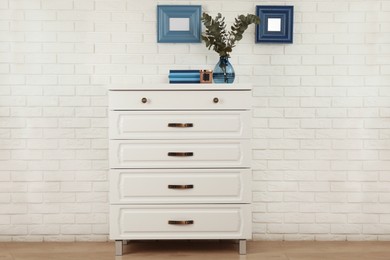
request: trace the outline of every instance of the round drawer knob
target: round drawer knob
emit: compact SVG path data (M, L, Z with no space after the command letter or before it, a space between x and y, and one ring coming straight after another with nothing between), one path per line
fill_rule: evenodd
M146 102L147 104L148 99L147 101L147 97L146 99L145 97L141 99L141 102L145 104Z
M213 100L214 103L218 103L219 101L219 100L216 96Z

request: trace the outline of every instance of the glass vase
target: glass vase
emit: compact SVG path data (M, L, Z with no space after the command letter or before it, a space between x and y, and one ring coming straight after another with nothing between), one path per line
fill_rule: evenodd
M213 79L214 83L227 83L229 84L234 82L235 77L235 73L233 67L229 61L227 56L222 56L219 61L216 65L213 72Z

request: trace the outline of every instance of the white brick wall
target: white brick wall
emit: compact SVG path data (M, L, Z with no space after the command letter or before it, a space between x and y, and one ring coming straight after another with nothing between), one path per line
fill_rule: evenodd
M253 98L253 179L253 231L255 239L276 240L390 240L390 3L386 0L326 0L266 1L244 0L167 1L147 0L136 3L131 0L0 0L0 241L76 241L108 239L107 86L111 84L166 83L169 69L185 69L212 68L219 57L202 44L156 44L156 4L200 4L213 15L221 11L230 23L239 13L254 13L256 4L295 5L294 44L254 44L254 26L250 28L232 54L232 61L237 73L237 82L254 83Z

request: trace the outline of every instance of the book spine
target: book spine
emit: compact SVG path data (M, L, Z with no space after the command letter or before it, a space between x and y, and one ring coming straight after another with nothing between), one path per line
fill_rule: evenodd
M200 78L200 74L199 73L197 74L191 73L193 74L189 73L184 73L180 74L169 74L169 78Z
M188 80L200 80L200 77L169 77L169 80L185 80L183 81Z
M170 70L169 73L198 73L199 75L200 71L198 70Z
M171 81L168 83L173 84L198 84L200 83L199 79L198 81Z
M178 78L172 79L171 77L169 80L173 82L179 81L182 82L193 82L200 81L200 79L198 78L191 78L187 79L183 78L182 79Z
M200 71L198 70L170 70L169 73L169 83L172 84L199 84L200 82Z

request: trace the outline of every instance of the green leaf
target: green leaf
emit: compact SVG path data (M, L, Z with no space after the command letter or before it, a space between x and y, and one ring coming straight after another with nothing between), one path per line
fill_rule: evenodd
M213 48L220 56L229 56L229 54L236 45L234 44L239 41L243 38L244 31L245 32L250 24L259 24L260 22L259 18L255 15L251 14L243 15L239 15L235 20L234 24L230 27L231 31L226 31L225 17L222 17L222 13L218 13L214 19L208 14L204 12L202 15L201 20L206 28L205 32L203 32L201 38L205 43L207 48L209 49Z

